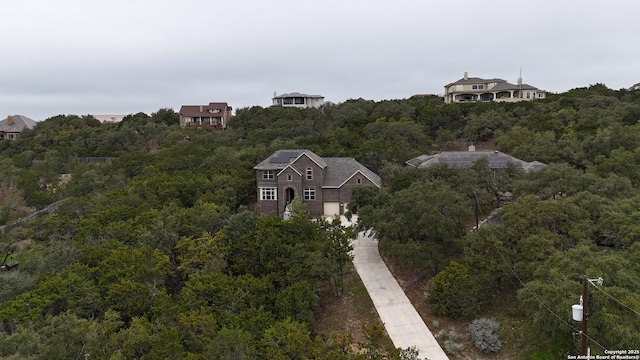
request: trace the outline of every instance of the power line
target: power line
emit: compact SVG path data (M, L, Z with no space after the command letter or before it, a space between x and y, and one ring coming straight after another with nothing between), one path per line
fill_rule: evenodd
M516 278L520 283L524 289L532 295L534 299L548 311L564 324L575 332L581 332L572 325L557 314L546 304L532 291L530 290L513 269L509 265L505 257L497 245L494 242L494 245L503 261L506 266ZM603 350L607 350L607 349L587 334L585 334L586 337L601 348Z
M605 291L599 286L596 284L591 284L597 289L622 306L626 308L634 313L639 317L640 317L640 313L623 303L619 300Z

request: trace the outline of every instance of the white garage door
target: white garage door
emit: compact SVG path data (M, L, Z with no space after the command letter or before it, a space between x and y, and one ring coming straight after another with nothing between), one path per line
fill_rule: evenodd
M340 213L340 207L339 202L325 202L324 205L324 215L327 216L332 216L339 215Z

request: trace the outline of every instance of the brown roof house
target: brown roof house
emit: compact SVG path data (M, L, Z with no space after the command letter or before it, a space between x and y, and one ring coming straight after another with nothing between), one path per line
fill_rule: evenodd
M218 129L222 129L226 128L228 122L232 115L232 107L225 102L212 102L207 105L183 105L179 112L180 125L190 127L212 127Z
M380 177L354 159L345 157L332 157L322 158L309 150L301 149L295 150L279 150L255 166L257 178L257 192L259 212L263 214L283 216L287 206L294 198L299 197L302 202L313 216L332 216L344 214L347 205L351 199L352 190L358 186L374 186L381 187Z
M533 171L537 171L542 169L547 166L539 161L527 162L496 150L490 151L475 151L475 147L471 145L468 151L444 151L434 155L422 155L406 161L407 165L420 168L430 167L435 165L442 164L452 167L469 168L473 166L476 161L482 158L487 158L489 169L495 169L506 168L509 163L521 168L526 172Z
M16 115L12 116L10 115L5 119L0 121L0 140L13 140L17 139L19 135L25 128L32 129L36 125L35 121L25 116L21 115Z

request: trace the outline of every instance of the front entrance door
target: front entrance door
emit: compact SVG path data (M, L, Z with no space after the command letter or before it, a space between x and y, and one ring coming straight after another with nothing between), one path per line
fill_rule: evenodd
M287 188L286 191L286 201L285 206L291 203L293 200L295 196L295 192L293 188Z

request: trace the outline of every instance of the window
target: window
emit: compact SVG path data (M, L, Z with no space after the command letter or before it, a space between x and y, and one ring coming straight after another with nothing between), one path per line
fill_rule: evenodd
M294 98L295 105L296 104L301 105L305 104L305 98L301 97L298 97Z
M287 174L287 181L292 181L292 175L291 174Z
M292 105L293 103L293 98L284 98L283 100L283 104L286 105Z
M274 170L265 170L263 173L263 179L274 179Z
M304 188L304 200L315 200L315 188Z
M472 84L472 89L476 90L479 89L484 89L484 84L474 84L473 86Z
M529 91L526 92L526 97L527 99L531 98L531 92Z
M275 188L260 188L260 200L277 200L277 189Z
M356 182L357 184L361 184L362 182L362 181L361 177L357 177Z
M308 180L312 180L313 178L313 169L309 167L307 168L306 169L306 179Z

